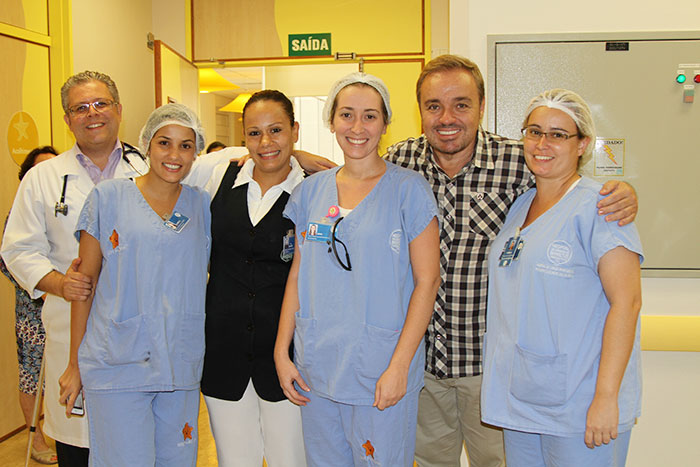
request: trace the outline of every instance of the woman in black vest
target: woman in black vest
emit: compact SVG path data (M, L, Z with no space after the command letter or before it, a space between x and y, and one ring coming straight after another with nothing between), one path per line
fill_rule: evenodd
M303 179L303 173L295 159L290 157L298 137L298 124L294 119L292 103L279 91L265 90L254 94L243 108L243 122L246 142L251 158L240 168L236 162L217 167L207 187L212 195L212 249L206 301L206 352L201 387L208 409L220 466L260 466L264 456L269 467L305 465L299 408L286 399L280 387L273 360L273 353L284 289L294 250L294 224L281 215L292 190Z

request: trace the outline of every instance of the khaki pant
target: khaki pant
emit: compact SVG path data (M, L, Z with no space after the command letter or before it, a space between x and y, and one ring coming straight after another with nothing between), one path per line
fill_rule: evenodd
M502 429L481 423L480 405L481 375L471 377L451 378L439 380L429 373L425 373L425 386L420 394L419 401L415 460L420 467L456 467L460 465L460 457L463 443L465 444L471 467L505 467Z

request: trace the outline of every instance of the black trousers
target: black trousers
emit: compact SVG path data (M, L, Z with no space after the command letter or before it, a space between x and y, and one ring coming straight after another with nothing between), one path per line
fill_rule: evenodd
M58 467L88 467L89 449L62 443L56 440L56 450L58 458Z

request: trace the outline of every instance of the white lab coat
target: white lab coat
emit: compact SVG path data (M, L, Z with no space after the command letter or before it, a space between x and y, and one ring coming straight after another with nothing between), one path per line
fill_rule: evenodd
M208 154L203 154L199 156L193 165L189 174L185 178L182 183L197 187L204 188L212 175L215 167L221 164L228 164L232 158L238 159L250 153L246 147L231 146ZM221 176L223 178L223 171Z
M37 298L45 293L35 288L40 279L53 270L65 273L74 258L78 257L78 242L74 235L77 219L87 196L94 185L87 172L76 159L79 148L75 146L66 152L31 169L20 183L6 227L1 252L8 268L21 286L29 292L32 298ZM59 392L58 380L68 364L70 337L70 303L55 295L48 294L42 310L42 318L47 336L45 350L45 403L46 407L44 431L50 437L67 444L84 447L88 446L87 417L66 417L65 406L58 404ZM140 174L122 158L115 171L114 178L136 177ZM65 198L69 213L55 215L54 207L61 197L64 175L68 175ZM140 172L147 173L148 167L137 155L130 155L129 159Z
M6 227L1 249L2 256L11 272L21 286L29 292L32 298L39 298L45 293L35 288L37 283L53 269L64 274L74 258L78 257L78 242L74 235L77 219L87 196L95 185L77 159L78 148L75 144L70 150L31 169L20 183ZM45 350L45 403L46 407L44 431L50 437L69 445L88 447L87 417L65 416L65 406L58 404L60 391L58 380L68 364L70 340L70 303L55 295L48 294L42 310L42 318L47 336ZM233 157L239 157L248 153L245 148L233 147L198 158L184 182L196 186L204 186L216 165L227 162ZM121 158L113 178L135 178L148 171L148 165L133 153L127 157L135 168ZM55 215L54 209L61 196L64 175L68 175L65 198L69 213Z

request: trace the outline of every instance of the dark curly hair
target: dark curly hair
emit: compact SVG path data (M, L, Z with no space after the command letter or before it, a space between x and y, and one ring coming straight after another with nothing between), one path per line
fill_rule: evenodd
M28 154L23 162L20 167L19 176L19 180L22 180L24 176L35 164L36 158L41 154L49 153L54 155L58 155L56 149L49 145L48 146L38 147L34 149Z

